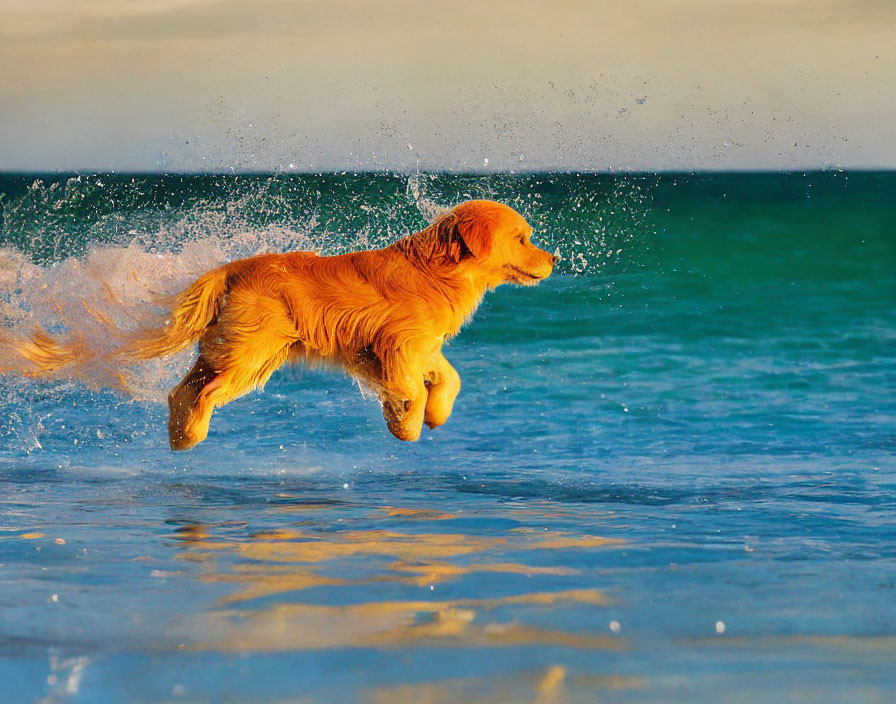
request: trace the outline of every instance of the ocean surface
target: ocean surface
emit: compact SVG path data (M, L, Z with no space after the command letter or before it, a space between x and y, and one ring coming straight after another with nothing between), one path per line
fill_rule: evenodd
M385 244L425 225L438 209L471 197L491 197L516 206L536 228L536 240L564 257L554 276L536 288L499 287L445 352L464 381L449 424L408 445L388 435L377 402L344 375L292 368L278 371L266 388L215 412L208 440L187 454L167 449L165 393L191 365L190 353L135 368L127 391L106 388L108 370L46 380L0 376L0 699L5 702L786 702L891 702L896 700L896 173L825 172L804 174L452 175L417 174L0 176L0 329L92 332L98 310L122 327L206 269L236 256L301 248L333 253Z

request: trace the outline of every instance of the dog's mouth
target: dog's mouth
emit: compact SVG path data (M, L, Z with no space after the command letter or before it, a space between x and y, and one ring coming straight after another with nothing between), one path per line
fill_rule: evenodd
M531 273L517 267L511 264L505 264L503 267L514 275L518 282L523 283L535 283L546 277Z

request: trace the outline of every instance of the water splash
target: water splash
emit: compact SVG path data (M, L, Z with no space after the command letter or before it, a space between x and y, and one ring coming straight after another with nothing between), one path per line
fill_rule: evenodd
M578 276L596 276L609 269L637 268L653 238L654 228L649 218L651 198L650 188L655 176L609 177L605 175L571 174L460 176L449 178L441 174L417 174L408 177L408 198L429 221L445 208L467 199L484 198L505 202L522 214L535 227L535 241L550 251L559 250L561 259L556 272Z

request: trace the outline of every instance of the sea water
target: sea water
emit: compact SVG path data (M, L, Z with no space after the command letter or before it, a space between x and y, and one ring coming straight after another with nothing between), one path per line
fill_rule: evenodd
M896 173L821 172L804 174L286 175L0 176L0 320L6 330L101 333L96 311L125 329L201 272L227 260L266 251L312 249L327 254L383 245L424 226L442 208L476 196L506 201L530 219L537 242L563 256L553 277L534 288L502 287L488 295L473 321L444 350L464 382L450 422L410 445L388 435L377 402L344 375L294 368L277 372L265 388L216 411L207 441L186 454L167 449L165 393L191 365L191 352L132 368L127 387L111 385L109 368L43 380L0 376L0 700L12 702L511 702L760 701L891 702L896 690Z

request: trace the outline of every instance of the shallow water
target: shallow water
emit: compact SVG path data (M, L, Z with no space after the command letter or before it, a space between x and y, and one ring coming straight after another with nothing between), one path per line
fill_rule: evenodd
M562 248L562 271L535 289L500 288L446 351L465 383L450 423L410 445L389 436L376 403L343 376L296 369L280 371L265 389L216 412L208 442L183 455L166 449L164 393L190 361L185 357L136 370L130 393L100 389L106 369L76 381L0 377L0 673L8 701L370 701L374 702L893 701L896 684L896 174L825 173L804 175L454 177L450 176L86 177L74 182L3 176L0 313L8 326L92 326L80 302L101 303L121 325L156 293L174 291L198 271L232 256L299 246L335 251L392 240L460 197L492 196L513 202L531 219L546 246Z

